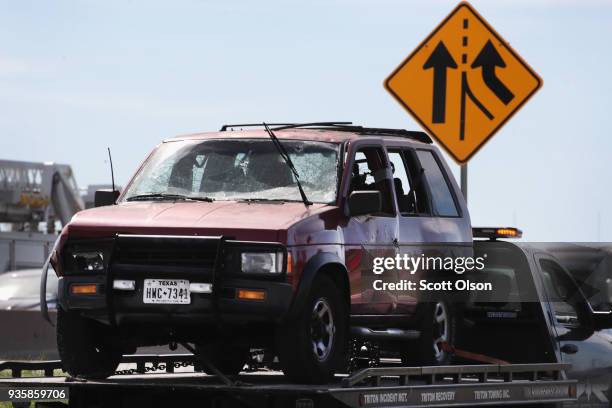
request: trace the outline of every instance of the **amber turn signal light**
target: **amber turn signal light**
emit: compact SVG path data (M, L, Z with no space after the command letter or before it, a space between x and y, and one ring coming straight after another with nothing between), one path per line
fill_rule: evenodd
M287 275L291 275L292 273L293 262L292 261L292 256L290 252L288 252L287 255L287 264L286 271Z
M72 294L96 294L97 292L97 285L95 284L73 284L70 288Z
M512 227L473 227L472 229L474 238L488 238L491 240L495 240L499 238L522 238L522 232L520 229Z
M237 293L237 295L238 299L249 300L265 300L266 296L266 292L263 290L255 290L239 289Z
M498 228L496 231L496 235L500 237L509 238L519 238L522 236L522 232L519 230L515 228Z

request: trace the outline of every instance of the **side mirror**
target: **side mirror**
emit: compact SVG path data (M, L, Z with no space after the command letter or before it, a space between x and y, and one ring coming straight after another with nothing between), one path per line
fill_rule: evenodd
M95 193L94 202L94 206L97 207L103 206L114 205L116 201L119 196L119 191L106 189L101 190L97 190Z
M351 216L355 216L376 213L380 212L382 208L382 202L381 193L378 191L353 191L349 196L348 200L349 212Z

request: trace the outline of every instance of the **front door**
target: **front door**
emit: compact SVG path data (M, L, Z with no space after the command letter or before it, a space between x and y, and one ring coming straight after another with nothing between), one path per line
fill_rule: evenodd
M356 315L387 315L393 312L396 307L396 303L392 292L385 290L375 290L375 281L384 276L385 280L396 280L389 275L396 271L387 271L380 275L373 273L373 266L378 263L380 259L394 258L397 252L398 228L396 215L391 194L391 184L388 160L382 146L364 146L355 149L348 165L351 170L350 184L347 197L354 191L380 191L382 202L382 208L379 213L350 217L348 224L345 228L345 249L346 263L349 268L349 278L351 282L351 314Z

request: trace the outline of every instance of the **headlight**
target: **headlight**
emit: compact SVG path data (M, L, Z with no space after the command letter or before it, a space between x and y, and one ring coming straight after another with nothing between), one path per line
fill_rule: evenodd
M104 253L100 251L88 251L86 252L76 252L72 254L75 266L77 267L79 271L104 271Z
M243 273L277 274L283 273L283 252L243 252L241 255L241 269Z

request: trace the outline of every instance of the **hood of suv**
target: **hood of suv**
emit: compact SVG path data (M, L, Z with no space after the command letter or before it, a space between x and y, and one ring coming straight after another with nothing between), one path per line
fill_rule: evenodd
M212 203L187 201L173 202L131 202L91 209L80 212L74 216L68 227L70 236L106 236L118 233L149 234L155 235L172 234L178 235L185 234L228 236L234 239L279 242L285 242L287 229L299 221L319 213L330 207L324 204L315 204L307 208L300 202L254 202L218 201Z

